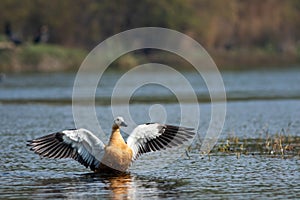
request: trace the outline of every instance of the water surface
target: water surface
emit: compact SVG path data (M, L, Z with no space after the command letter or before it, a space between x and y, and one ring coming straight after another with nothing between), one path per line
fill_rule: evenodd
M155 159L149 167L153 170L143 170L142 162L132 168L128 174L121 176L110 176L90 174L89 170L72 160L55 160L41 159L26 148L26 141L46 134L74 127L71 99L75 73L54 73L52 74L8 74L0 84L0 127L1 156L0 161L0 198L5 199L15 198L24 199L94 198L101 199L188 199L224 199L241 198L252 199L256 198L281 199L297 199L300 195L300 181L299 156L285 159L278 157L243 155L238 159L233 155L217 155L203 158L197 153L191 154L189 158L184 155L179 156L175 154L177 161L170 165L163 168L155 169L167 160ZM226 122L220 138L224 138L233 135L243 138L252 138L265 137L266 131L273 135L285 130L285 134L300 136L300 69L284 70L236 72L224 72L223 77L228 98ZM136 123L142 123L150 121L149 108L159 102L166 110L168 123L177 124L180 120L180 109L169 90L155 85L148 85L138 90L135 94L136 99L130 106L131 114ZM110 72L103 77L96 92L97 101L103 101L96 104L97 116L105 133L109 133L112 117L109 101L100 99L109 99L115 83L122 74ZM187 72L183 73L191 83L195 90L200 101L199 106L201 111L199 133L203 138L210 119L210 110L209 95L203 81L200 76ZM175 83L174 87L181 87ZM150 73L144 76L154 75Z

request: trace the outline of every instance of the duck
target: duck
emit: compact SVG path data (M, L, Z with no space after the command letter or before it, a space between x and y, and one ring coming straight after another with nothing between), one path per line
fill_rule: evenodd
M149 123L141 124L134 128L134 129L125 141L120 131L120 127L128 127L122 116L119 116L114 119L111 133L108 144L105 145L97 136L87 129L82 128L65 130L53 133L28 141L27 146L29 146L31 151L37 154L42 158L58 159L71 158L88 168L95 173L120 173L127 172L134 161L144 154L177 147L192 139L195 135L194 129L180 126L170 125L158 123Z

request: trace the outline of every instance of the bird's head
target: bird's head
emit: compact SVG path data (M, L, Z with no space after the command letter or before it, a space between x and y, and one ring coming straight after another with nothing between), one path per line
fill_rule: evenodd
M127 125L124 120L123 117L118 116L118 118L117 116L114 120L114 125L118 127L122 127L121 126L127 127Z

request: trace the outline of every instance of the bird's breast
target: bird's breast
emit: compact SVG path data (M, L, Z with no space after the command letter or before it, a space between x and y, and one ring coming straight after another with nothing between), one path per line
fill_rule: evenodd
M126 143L122 144L121 143L117 145L115 144L111 144L105 147L105 153L102 159L101 163L108 167L118 171L126 171L129 167L131 163L133 154L131 148L128 147Z

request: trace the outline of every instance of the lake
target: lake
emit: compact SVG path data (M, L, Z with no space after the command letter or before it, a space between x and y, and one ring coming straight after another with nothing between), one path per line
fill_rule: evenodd
M297 199L300 195L300 165L299 156L283 159L279 157L261 156L255 154L243 155L238 158L233 154L224 155L220 154L209 157L200 156L196 151L187 156L175 154L173 158L169 158L172 163L162 167L157 167L168 161L155 156L145 170L142 162L138 162L127 174L119 176L95 175L73 160L55 160L41 159L26 147L26 141L46 134L75 127L72 112L72 98L73 84L76 74L72 73L29 74L8 74L0 83L0 134L1 138L0 199L58 199L62 198L79 199L93 198L98 199L230 199L252 199L256 198L281 199ZM225 123L219 139L223 139L233 135L240 138L264 138L267 131L270 136L280 133L300 137L300 69L274 69L273 70L227 71L222 73L227 97L227 111ZM164 87L157 85L146 85L136 90L131 99L129 109L132 117L137 124L161 119L170 124L178 124L180 120L180 108L171 91ZM96 104L95 108L99 122L104 133L110 133L113 116L111 111L110 98L115 84L124 72L105 72L96 91ZM210 120L211 108L208 91L205 84L199 75L191 72L181 72L191 84L199 100L199 104L194 104L190 102L181 102L186 106L198 106L200 110L199 127L197 132L202 139L205 134ZM138 77L140 79L155 77L168 80L168 75L153 71ZM163 115L149 116L149 109L158 104L166 110ZM180 88L180 84L170 78L173 87ZM98 130L92 130L100 137ZM186 121L193 120L186 117Z

